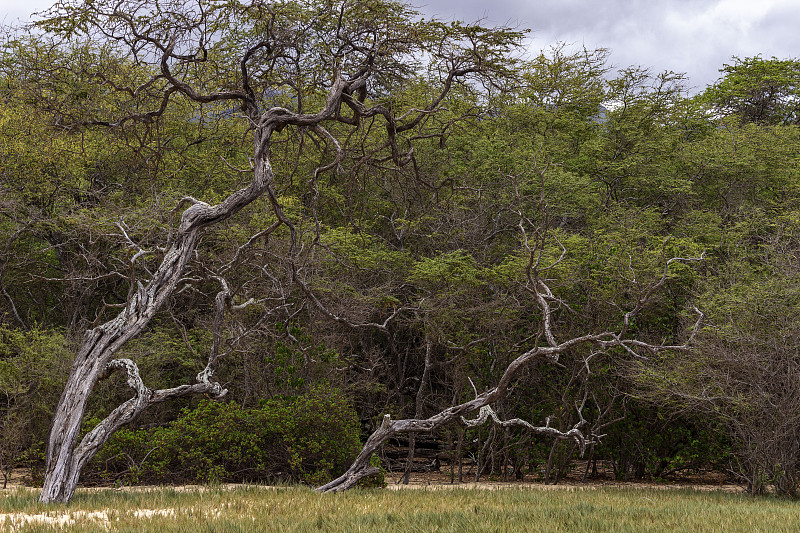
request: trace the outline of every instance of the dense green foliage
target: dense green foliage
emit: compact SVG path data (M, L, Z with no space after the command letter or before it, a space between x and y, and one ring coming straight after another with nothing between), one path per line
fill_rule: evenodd
M234 403L222 403L205 400L192 410L186 409L173 421L165 425L149 429L124 429L116 433L90 466L86 473L89 477L98 476L102 479L126 482L169 483L201 482L290 481L320 484L350 464L359 449L359 423L352 408L340 394L318 390L290 399L261 400L258 407L244 408Z
M705 257L700 262L670 264L666 282L630 327L642 342L682 342L694 324L693 305L708 315L694 349L640 360L621 350L590 353L582 347L565 354L557 366L544 361L525 370L496 412L568 431L584 416L585 428L606 437L586 451L590 464L607 461L618 478L656 478L711 469L735 473L756 493L771 485L791 496L800 490L799 389L800 347L800 137L798 127L798 61L748 58L723 67L720 81L694 98L685 92L682 76L633 68L612 72L605 51L575 51L561 45L529 61L508 62L504 84L454 87L441 108L395 141L410 151L402 162L365 119L347 138L346 155L335 166L331 146L311 129L286 129L273 151L277 201L294 226L296 243L285 226L263 233L278 219L266 198L207 232L181 286L147 332L125 346L120 354L136 361L149 388L173 386L200 372L212 346L216 276L225 276L233 296L223 329L227 356L219 374L231 394L224 404L183 400L151 410L136 426L119 432L91 466L93 475L133 481L290 479L316 483L342 470L357 449L358 428L372 429L386 412L395 417L432 414L494 384L511 359L542 340L541 313L529 290L530 257L540 257L555 297L553 332L561 339L614 328L660 276L669 257ZM86 329L112 317L161 260L185 195L214 203L240 183L248 170L247 123L234 111L177 99L153 120L110 124L111 117L130 111L123 87L149 75L115 56L113 49L51 43L46 35L21 35L3 42L0 54L0 372L3 470L37 459L76 343ZM449 427L437 436L450 457L473 458L478 473L507 477L533 474L557 481L577 455L577 445L500 429ZM425 65L405 65L364 98L398 110L413 110L437 90ZM130 395L117 377L100 384L87 418L99 418ZM373 16L398 23L412 15L405 6L375 1ZM216 82L239 74L219 56ZM301 106L279 92L263 93L277 105ZM418 25L431 40L448 25ZM248 39L231 28L228 47ZM134 104L146 109L156 101L145 95ZM314 2L282 3L287 10Z

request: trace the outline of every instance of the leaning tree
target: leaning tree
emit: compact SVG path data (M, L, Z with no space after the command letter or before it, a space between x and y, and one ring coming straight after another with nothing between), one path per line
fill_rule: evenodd
M663 272L648 283L637 282L634 275L629 288L633 295L631 307L619 316L618 327L559 339L556 327L556 317L560 307L570 307L551 290L549 276L565 258L567 250L548 226L546 216L536 222L519 209L518 228L527 263L524 268L524 289L538 311L531 319L538 324L538 331L523 342L530 348L512 359L501 371L496 384L480 393L473 383L474 398L450 406L428 417L420 417L419 398L414 418L392 420L390 414L385 414L379 426L370 436L350 468L340 476L317 489L322 492L340 492L353 486L363 477L380 472L370 461L373 455L390 439L402 434L415 435L422 432L431 432L453 422L475 427L490 420L503 427L519 426L533 433L556 439L575 441L582 454L588 445L597 443L603 435L596 432L608 424L602 423L590 424L584 416L587 397L575 404L577 422L566 432L551 426L549 417L543 427L519 418L502 420L492 406L507 397L522 376L524 369L529 369L539 363L558 365L561 355L590 348L582 360L588 373L591 359L601 353L639 359L667 351L685 352L690 348L705 316L695 307L696 318L687 328L687 339L681 344L647 342L636 338L634 322L657 299L656 294L669 280L672 264L703 260L704 253L694 257L667 257L664 252L668 238L662 247ZM426 375L430 366L428 345L425 363ZM477 410L479 415L471 420L464 416ZM560 251L553 260L551 253L554 246ZM546 210L542 200L538 206L540 212Z
M312 171L311 184L321 174L336 168L349 152L355 130L368 128L372 144L377 130L383 139L359 154L360 159L375 159L396 167L407 164L414 156L408 133L419 128L440 109L445 98L457 85L471 91L486 88L503 76L522 34L515 30L421 20L406 4L390 0L282 0L278 1L198 0L100 0L58 2L36 27L64 50L84 46L137 72L123 80L103 63L44 67L45 75L87 80L100 85L105 93L129 102L114 112L90 109L72 121L62 117L60 126L76 130L93 127L122 128L159 122L173 105L192 103L226 118L244 121L252 141L249 170L235 169L250 180L214 206L186 195L177 207L184 209L165 246L152 252L161 254L160 264L142 280L131 280L130 294L118 316L86 331L54 415L46 455L45 479L40 501L64 502L73 495L81 470L117 429L137 418L148 406L177 397L200 394L218 398L227 392L213 377L220 357L218 327L207 364L192 383L156 391L146 386L133 360L114 357L126 342L142 332L182 282L203 233L210 227L228 219L261 196L267 197L276 221L246 242L266 236L280 227L286 228L289 255L297 254L297 232L275 189L282 178L271 163L275 151L291 148L275 141L289 130L301 131L329 152L329 158ZM118 371L123 372L135 394L79 439L87 401L98 381ZM438 86L424 105L402 107L388 98L413 77ZM231 305L231 293L223 277L216 278L221 287L216 299L217 326Z
M59 2L36 26L52 43L50 50L84 50L114 60L43 65L35 79L64 76L68 81L95 84L119 105L102 108L87 106L81 113L58 115L58 127L78 132L85 128L123 129L160 123L175 106L195 106L196 121L205 113L244 123L252 144L249 169L230 168L247 181L213 205L187 195L179 201L180 221L162 248L140 249L131 258L130 294L116 317L85 332L52 422L41 502L68 501L73 494L82 468L120 427L136 419L148 406L174 398L200 394L218 398L227 392L213 377L223 352L220 334L226 311L233 307L232 292L223 276L209 275L221 287L215 299L214 336L207 364L192 383L159 390L148 388L133 360L115 357L125 343L143 331L171 297L189 282L185 272L196 256L202 234L263 196L269 203L274 220L241 244L240 250L280 230L288 242L282 250L290 279L306 301L328 319L353 328L371 328L384 332L404 308L396 308L383 323L359 323L342 313L329 310L305 279L302 264L303 244L293 218L282 203L278 188L285 178L275 160L303 159L304 143L285 143L286 136L298 132L325 155L309 172L307 183L312 206L319 195L318 178L349 163L357 167L375 163L376 170L416 165L413 141L430 137L450 92L470 92L476 100L496 90L513 75L513 53L523 34L515 30L421 20L406 4L390 0L314 0L241 2L237 0L97 0ZM508 394L520 372L537 361L556 361L565 352L587 344L601 351L619 350L632 356L669 349L683 349L685 345L653 344L632 338L632 322L667 280L669 266L682 258L665 259L663 275L641 288L630 310L620 315L619 328L559 340L553 325L557 300L545 275L560 258L547 265L543 253L552 236L541 222L533 222L521 207L514 213L527 262L525 289L538 311L539 333L528 340L529 348L510 362L495 386L428 418L392 420L387 415L348 471L319 490L342 491L374 471L369 462L374 451L395 434L431 431L453 420L475 425L490 418L503 425L523 425L536 432L585 444L595 438L583 428L583 417L571 431L535 426L521 420L501 421L491 406ZM134 393L81 438L81 428L90 394L100 380L120 371ZM135 262L147 254L160 256L156 268L136 270ZM426 87L407 100L394 97L415 84ZM476 409L480 413L476 421L462 418ZM437 124L445 129L456 117ZM122 236L134 243L121 224Z

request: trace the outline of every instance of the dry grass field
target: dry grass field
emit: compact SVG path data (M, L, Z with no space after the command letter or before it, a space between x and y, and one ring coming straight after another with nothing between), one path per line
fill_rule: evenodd
M417 485L420 490L355 490L341 494L323 495L301 487L279 487L235 486L139 489L135 490L81 489L68 505L44 506L36 501L37 492L29 489L17 488L0 492L0 531L133 531L213 533L259 531L302 532L385 532L512 532L519 531L542 532L610 531L619 532L794 532L800 530L800 504L775 498L756 498L728 492L632 487L564 487L560 490L542 490L534 486L520 488L498 487L494 490L455 488L435 490Z

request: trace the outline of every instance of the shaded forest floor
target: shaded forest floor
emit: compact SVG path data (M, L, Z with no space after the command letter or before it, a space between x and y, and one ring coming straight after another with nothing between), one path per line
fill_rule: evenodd
M734 483L728 476L714 472L707 472L678 476L668 480L616 480L609 473L582 481L584 465L576 464L566 477L562 478L556 483L545 483L540 476L526 475L523 479L503 480L501 476L490 476L484 475L477 481L470 475L463 474L462 482L458 482L456 469L451 473L449 467L442 467L439 471L411 473L407 484L403 482L403 472L386 472L384 476L387 489L393 490L412 489L497 489L526 488L546 490L590 488L689 489L704 491L720 491L732 493L745 493L744 485ZM177 489L195 490L203 486L189 484L176 486L153 485L120 486L109 483L104 485L81 486L81 490L113 489L123 491L156 490L167 487ZM26 469L17 469L12 472L5 491L11 491L19 488L38 490L37 486L32 483L30 471ZM234 488L244 486L265 486L230 483L225 483L211 487Z
M667 480L634 479L628 480L617 480L610 471L606 472L601 471L600 475L583 479L585 463L576 463L567 475L559 479L557 483L545 483L542 474L527 475L520 479L503 480L502 476L483 475L476 481L473 473L468 474L465 469L462 474L462 482L458 483L458 473L456 469L451 472L449 467L442 467L439 471L427 472L412 472L409 477L408 485L403 483L403 472L385 473L385 479L388 489L417 488L485 488L489 489L510 488L563 489L612 487L652 489L693 489L707 491L717 490L735 493L744 491L744 486L733 482L730 477L718 472L706 472L677 475Z

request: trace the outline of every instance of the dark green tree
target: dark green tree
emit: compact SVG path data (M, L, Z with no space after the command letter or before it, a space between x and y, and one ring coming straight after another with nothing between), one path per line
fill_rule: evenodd
M800 61L793 59L765 59L757 56L743 59L734 56L732 64L727 64L721 69L722 77L701 95L701 99L711 104L718 114L736 116L744 123L773 124L800 124Z

